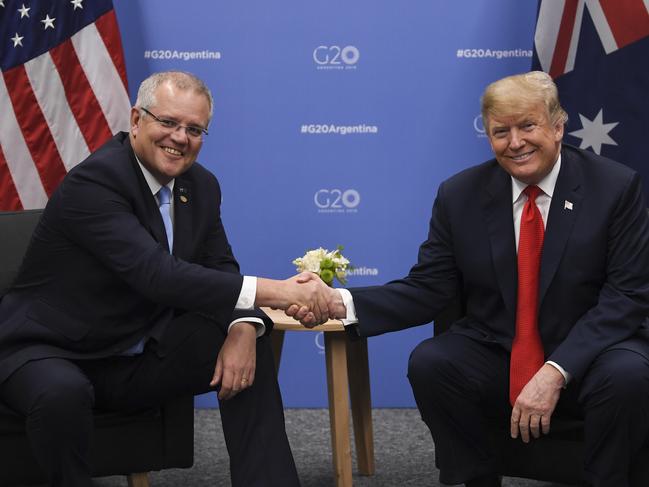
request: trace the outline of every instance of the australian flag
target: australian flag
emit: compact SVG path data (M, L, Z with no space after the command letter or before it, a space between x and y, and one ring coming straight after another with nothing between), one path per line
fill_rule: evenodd
M569 121L565 131L565 142L590 150L632 167L643 176L645 197L649 197L649 0L540 0L534 46L533 69L548 72L557 84L562 105L569 114Z

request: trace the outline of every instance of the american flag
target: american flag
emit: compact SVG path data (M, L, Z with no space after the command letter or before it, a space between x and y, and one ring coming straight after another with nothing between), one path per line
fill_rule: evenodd
M649 0L540 0L537 20L533 68L547 71L554 79L559 89L560 99L570 118L566 131L565 141L629 165L642 174L645 196L649 196L649 154L647 142L649 138Z
M116 17L111 0L0 0L0 138L0 210L43 208L51 194L68 171L119 130L128 130L130 105L127 88L126 72Z

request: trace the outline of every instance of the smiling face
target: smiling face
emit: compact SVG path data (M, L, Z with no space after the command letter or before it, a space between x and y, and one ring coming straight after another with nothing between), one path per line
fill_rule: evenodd
M516 114L490 115L486 121L489 141L496 158L501 167L514 178L528 185L538 184L552 169L558 158L564 129L563 120L552 124L547 110L544 104L539 103L520 113Z
M163 185L185 172L195 161L202 146L202 139L188 136L182 126L172 130L166 129L151 116L144 113L137 106L131 109L131 130L130 134L131 144L139 160L154 176ZM144 107L161 119L173 120L184 126L207 127L209 120L209 103L206 97L192 89L181 89L168 81L158 86L155 91L155 104Z

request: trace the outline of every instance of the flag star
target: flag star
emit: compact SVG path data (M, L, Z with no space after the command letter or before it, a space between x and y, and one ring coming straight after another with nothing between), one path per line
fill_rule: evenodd
M580 114L579 115L582 125L582 129L568 133L575 137L582 139L580 146L581 150L591 147L596 154L601 154L601 147L603 144L614 145L618 145L608 134L613 128L617 126L619 122L603 124L603 108L592 121Z
M54 29L54 20L56 20L56 18L50 18L48 13L46 16L47 17L40 21L43 23L44 23L44 30L48 29L46 28L50 28Z
M22 38L23 40L24 36L19 36L17 32L14 37L10 39L14 42L13 48L17 47L18 45L22 46Z
M73 4L75 10L78 8L84 9L83 8L82 4L83 0L73 0L69 3Z
M18 11L21 15L21 20L24 16L25 17L29 18L29 13L28 13L31 8L25 7L24 2L19 10L18 8Z

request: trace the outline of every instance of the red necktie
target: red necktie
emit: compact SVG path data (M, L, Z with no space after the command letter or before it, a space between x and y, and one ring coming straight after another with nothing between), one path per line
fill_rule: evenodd
M523 208L520 224L520 234L518 252L518 289L516 319L516 332L512 347L510 366L510 404L514 404L522 389L542 366L544 361L544 353L538 329L538 303L539 273L544 234L544 226L542 217L535 201L541 190L536 186L527 186L524 191L528 199Z

